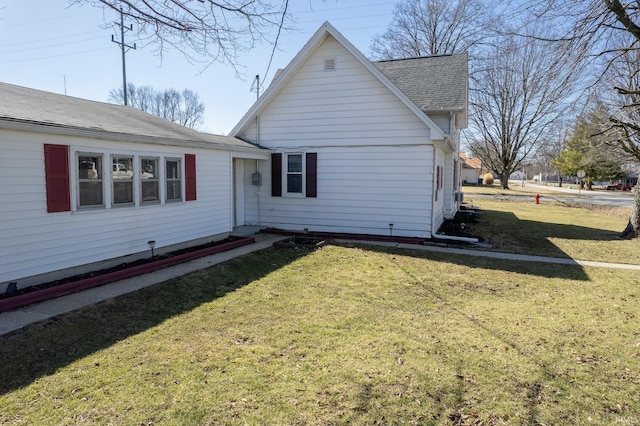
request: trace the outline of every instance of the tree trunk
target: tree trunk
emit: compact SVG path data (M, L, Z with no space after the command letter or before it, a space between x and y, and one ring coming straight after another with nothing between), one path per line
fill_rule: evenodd
M623 238L628 238L630 239L638 237L640 232L640 191L638 185L636 185L635 190L634 200L630 217L627 226L620 236Z
M508 183L509 179L509 176L505 174L501 176L500 175L500 179L501 189L509 189Z

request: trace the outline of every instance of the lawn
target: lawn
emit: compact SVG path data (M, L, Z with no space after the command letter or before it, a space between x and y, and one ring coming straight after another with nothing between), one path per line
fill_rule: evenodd
M329 245L315 251L267 249L0 337L0 424L103 425L308 424L444 424L449 425L640 424L640 331L639 274L633 271L517 262L376 247Z
M634 255L640 248L640 242L636 240L625 240L618 237L625 228L630 214L630 208L625 208L550 201L546 199L540 204L535 204L531 195L519 190L505 192L509 195L523 196L512 200L503 200L475 197L476 194L500 191L495 188L478 189L469 193L465 193L465 201L482 211L479 224L470 224L468 232L487 241L491 246L491 250L544 256L561 257L604 262L640 264L640 258Z

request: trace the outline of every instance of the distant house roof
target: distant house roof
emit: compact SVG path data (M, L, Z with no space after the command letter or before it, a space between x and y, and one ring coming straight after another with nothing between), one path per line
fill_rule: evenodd
M459 111L466 112L468 98L468 55L464 53L380 61L372 62L380 71L400 89L425 113L431 113L441 111Z
M482 165L481 158L471 157L468 158L466 153L464 152L460 152L458 157L462 160L462 164L463 168L477 169L481 169Z
M0 128L13 128L26 130L41 131L78 136L82 135L105 139L184 146L233 149L250 149L255 150L256 146L234 137L216 135L200 132L127 106L92 101L8 84L0 82Z

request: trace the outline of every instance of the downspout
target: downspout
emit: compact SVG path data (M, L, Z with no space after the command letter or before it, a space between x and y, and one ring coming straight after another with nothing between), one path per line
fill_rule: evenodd
M256 191L257 204L256 209L257 207L257 213L258 225L262 227L261 220L261 207L260 196L261 184ZM260 118L259 114L256 114L256 144L260 147ZM259 173L259 161L260 160L256 159L256 173ZM262 184L262 178L260 182Z
M431 225L430 230L431 238L439 240L444 240L465 242L472 243L477 243L480 241L476 238L468 237L453 236L449 236L442 234L437 234L434 229L435 217L434 219L435 214L436 194L438 190L437 185L433 185L434 191L432 191L432 204ZM434 151L432 168L434 175L436 169L437 163L436 154L437 152L435 144L432 145Z

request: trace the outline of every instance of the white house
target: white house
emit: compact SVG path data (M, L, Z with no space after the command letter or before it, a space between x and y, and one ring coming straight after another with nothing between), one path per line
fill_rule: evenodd
M270 161L236 160L237 199L243 201L236 210L236 223L262 225L288 230L407 236L428 238L434 235L443 221L456 213L459 202L459 132L467 123L468 63L467 54L448 55L376 62L370 61L328 23L324 23L286 68L277 74L270 86L230 133L272 151Z
M518 180L518 181L527 179L526 178L526 176L523 170L517 170L510 174L509 179L510 180Z
M460 152L459 156L461 160L461 183L466 184L477 185L481 180L480 171L481 173L482 164L480 159L476 157L467 157L466 153Z
M292 231L331 232L432 238L444 220L457 212L460 196L459 132L467 123L467 58L464 54L370 62L330 24L325 23L273 82L227 137L198 132L128 107L84 100L0 83L0 284L20 280L20 287L86 271L146 255L151 239L159 252L227 237L235 226L256 225Z
M110 260L122 262L123 257L149 252L148 241L154 240L158 250L225 238L233 228L233 159L265 160L269 157L267 152L239 139L201 133L128 107L96 102L0 83L0 284L20 279L20 287L36 283L47 273L47 279L82 272Z

